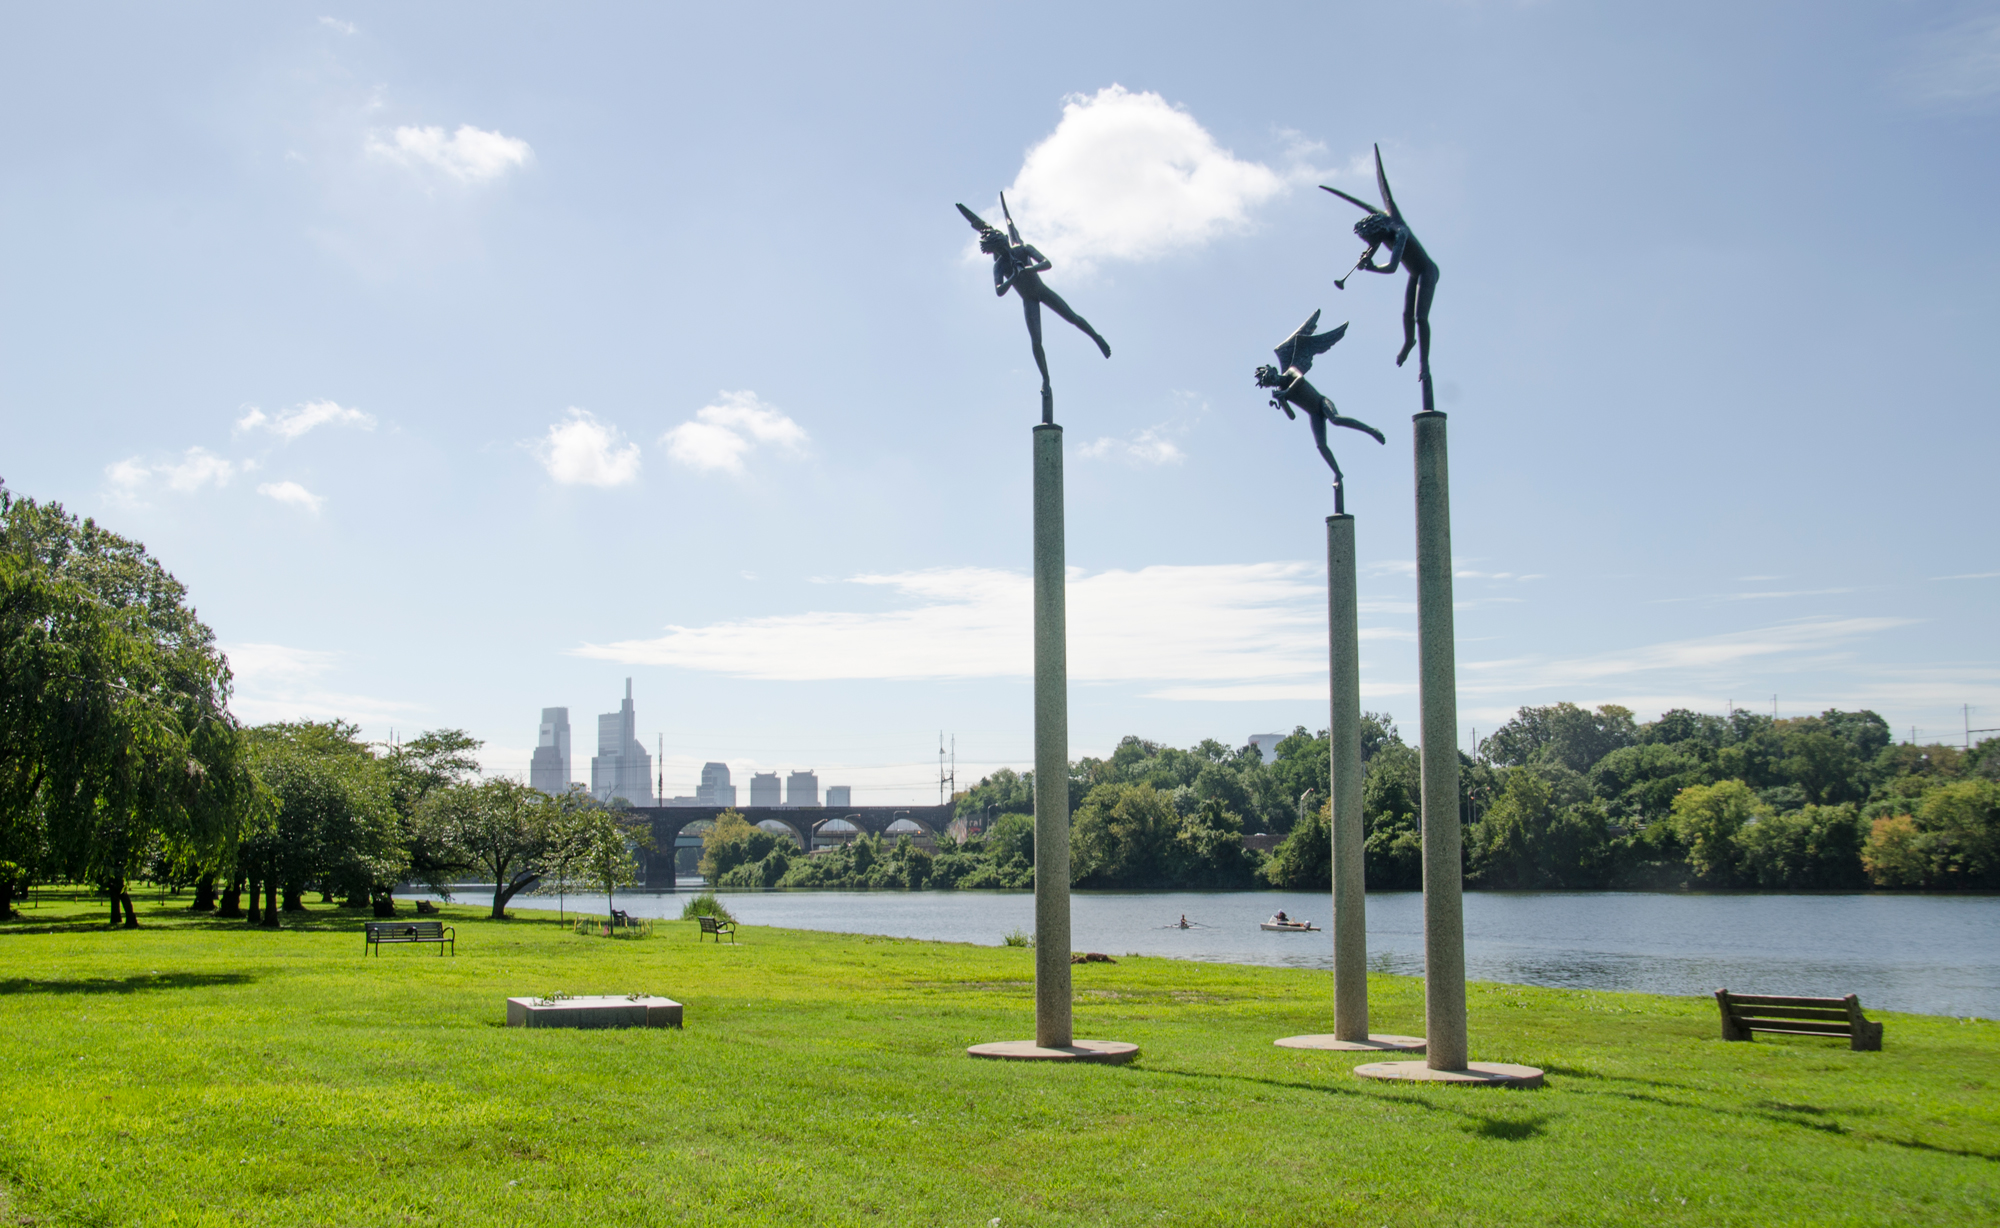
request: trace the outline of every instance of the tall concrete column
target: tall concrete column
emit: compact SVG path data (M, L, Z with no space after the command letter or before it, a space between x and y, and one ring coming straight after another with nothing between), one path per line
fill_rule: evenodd
M1453 603L1446 414L1428 411L1414 415L1417 571L1420 671L1421 787L1425 946L1427 1065L1434 1070L1462 1070L1468 1065L1466 1014Z
M1062 427L1048 422L1033 429L1033 558L1035 753L1035 905L1036 1045L1052 1049L1067 1048L1072 1044L1072 1012L1066 654L1066 613Z
M1368 1041L1364 841L1361 755L1355 536L1354 517L1340 514L1327 517L1330 659L1330 796L1335 1002L1335 1038L1347 1042Z

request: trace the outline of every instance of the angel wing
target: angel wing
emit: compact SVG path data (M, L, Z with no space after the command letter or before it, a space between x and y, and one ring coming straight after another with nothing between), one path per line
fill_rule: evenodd
M1384 212L1376 206L1338 189L1325 185L1320 185L1321 189L1337 196L1357 206L1365 212L1373 214Z
M956 208L975 229L983 233L994 229L981 218L962 204L957 204Z
M1389 214L1399 222L1403 220L1401 213L1394 200L1384 171L1378 143L1374 147L1376 178L1383 205Z
M1302 373L1310 371L1314 358L1328 350L1343 337L1348 326L1346 322L1327 333L1314 335L1321 313L1316 309L1306 322L1280 345L1275 352L1281 365L1279 369L1295 368Z

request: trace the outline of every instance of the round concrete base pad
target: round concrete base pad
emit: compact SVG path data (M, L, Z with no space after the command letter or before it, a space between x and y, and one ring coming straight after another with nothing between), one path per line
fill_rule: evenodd
M1067 1047L1042 1047L1031 1041L997 1042L974 1045L967 1049L968 1055L977 1058L1019 1061L1078 1062L1105 1064L1122 1064L1137 1056L1138 1046L1130 1043L1083 1039L1076 1039Z
M1388 1034L1370 1034L1364 1041L1344 1041L1331 1034L1311 1034L1281 1038L1273 1042L1276 1046L1297 1049L1348 1051L1425 1052L1427 1041L1423 1038Z
M1363 1064L1354 1068L1354 1074L1364 1078L1479 1086L1536 1088L1544 1086L1544 1072L1540 1069L1518 1064L1475 1062L1463 1070L1433 1070L1424 1062L1400 1061Z

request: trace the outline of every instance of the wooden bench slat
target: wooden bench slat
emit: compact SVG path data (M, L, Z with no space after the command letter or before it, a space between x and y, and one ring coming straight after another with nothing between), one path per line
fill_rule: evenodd
M1729 1000L1733 1003L1763 1006L1784 1006L1817 1007L1845 1009L1847 998L1841 998L1739 994L1729 991Z
M1744 1006L1732 1001L1730 1007L1732 1014L1741 1017L1811 1019L1835 1020L1844 1023L1850 1019L1845 1009L1771 1007L1765 1006Z

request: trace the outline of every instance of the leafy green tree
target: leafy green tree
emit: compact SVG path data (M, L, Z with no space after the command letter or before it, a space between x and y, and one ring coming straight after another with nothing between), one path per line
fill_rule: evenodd
M1639 730L1630 710L1617 705L1604 705L1591 712L1571 703L1564 702L1544 707L1522 707L1517 716L1480 743L1481 756L1503 766L1523 766L1533 763L1555 763L1584 774L1609 752L1639 742Z
M1076 815L1071 834L1071 878L1076 885L1111 887L1157 885L1167 879L1169 847L1180 821L1169 799L1149 784L1110 784L1101 784L1091 791Z
M1789 813L1764 815L1741 829L1737 837L1744 879L1760 887L1778 889L1853 889L1867 885L1861 855L1870 828L1851 804L1830 806L1810 805Z
M1688 847L1688 864L1704 881L1715 886L1733 886L1739 877L1742 855L1737 836L1745 826L1763 814L1755 793L1741 781L1728 780L1712 785L1694 786L1679 793L1672 803L1672 824Z
M1322 800L1317 809L1309 809L1274 850L1262 869L1262 876L1274 886L1289 890L1330 890L1332 873L1330 802Z
M351 722L272 723L248 731L251 765L276 802L275 826L270 830L272 869L282 891L284 911L303 910L302 894L309 886L346 899L352 907L364 904L374 883L399 877L405 863L383 768Z
M1582 802L1560 803L1549 773L1519 768L1509 773L1505 790L1479 824L1471 829L1467 843L1470 879L1477 885L1507 889L1575 889L1600 885L1606 855L1607 833L1603 812L1596 806Z
M1588 780L1590 790L1605 803L1609 813L1626 822L1649 823L1668 817L1675 794L1692 785L1712 783L1712 768L1685 748L1687 739L1675 743L1653 742L1612 750L1590 769Z
M209 628L196 617L185 588L136 542L0 487L0 758L0 863L0 916L7 915L24 871L64 873L100 882L110 895L113 923L138 926L127 886L132 875L165 845L186 850L201 861L226 858L256 800L256 786L243 762L241 732L227 710L232 676Z
M591 881L602 881L605 872L597 843L599 826L617 821L594 809L569 816L546 794L509 779L494 779L479 783L446 784L432 789L419 805L419 833L457 866L476 871L493 886L491 917L505 920L507 903L538 881L557 835L575 841L574 849L566 850L579 866L587 867Z

